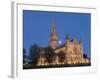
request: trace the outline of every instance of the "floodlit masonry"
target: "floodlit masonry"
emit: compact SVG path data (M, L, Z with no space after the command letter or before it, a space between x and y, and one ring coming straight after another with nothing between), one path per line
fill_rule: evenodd
M37 66L40 66L53 65L68 64L79 64L90 63L90 59L86 57L82 56L84 55L82 40L81 42L81 39L79 43L76 38L75 38L71 40L70 39L69 35L68 34L67 32L65 43L59 46L58 45L58 36L56 30L56 25L55 21L53 21L51 34L50 35L50 46L54 51L56 55L54 60L53 60L51 64L49 64L45 56L41 56L41 55L40 56L37 63ZM60 54L58 53L64 54L64 56L65 56L63 60L61 62L59 56L56 54ZM46 51L41 51L40 55L41 54L46 53L44 52Z

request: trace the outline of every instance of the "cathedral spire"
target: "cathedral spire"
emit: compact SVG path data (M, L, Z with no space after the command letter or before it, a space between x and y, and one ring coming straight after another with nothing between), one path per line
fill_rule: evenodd
M66 48L67 49L70 43L70 39L68 33L68 31L66 35L66 40L65 44Z
M69 40L70 39L68 33L68 31L66 35L66 40Z
M58 39L57 33L56 30L56 23L55 18L53 21L51 34L50 37L50 44L53 49L55 49L57 47Z
M83 54L84 52L83 51L83 47L82 40L81 38L79 43L80 45L80 53Z
M82 40L81 38L79 43L82 44Z
M51 36L55 36L53 35L57 36L56 27L56 19L54 18L52 25L52 26Z
M56 19L54 18L52 26L52 33L56 33Z
M77 38L75 37L74 37L73 42L75 44L79 43L77 42Z

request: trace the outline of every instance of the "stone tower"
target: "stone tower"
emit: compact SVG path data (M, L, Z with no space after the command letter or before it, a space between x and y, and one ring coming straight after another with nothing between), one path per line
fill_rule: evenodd
M71 57L70 51L71 47L70 49L70 39L68 34L68 32L66 36L65 47L65 59L66 57L65 62L66 64L70 64L71 63L71 59L70 55Z
M65 44L66 49L68 49L68 47L70 44L70 39L68 34L67 32Z
M81 39L79 43L80 45L80 53L83 54L83 46L82 41Z
M58 38L56 30L56 23L54 19L52 26L52 30L50 36L50 45L53 49L57 48L58 40Z

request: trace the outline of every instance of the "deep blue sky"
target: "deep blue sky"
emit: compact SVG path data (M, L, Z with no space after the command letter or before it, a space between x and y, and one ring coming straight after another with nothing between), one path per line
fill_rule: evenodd
M89 57L90 55L90 45L91 47L90 43L91 37L90 38L91 34L91 14L89 13L76 13L72 12L74 13L68 12L58 12L42 11L37 11L27 10L23 10L23 46L27 51L28 53L28 50L31 45L36 43L37 44L41 46L48 46L49 44L50 35L52 27L52 24L55 17L56 23L56 29L58 34L58 38L60 42L61 40L63 44L64 43L66 35L67 31L68 32L71 39L75 37L80 41L81 38L82 40L84 49L84 53L88 55Z

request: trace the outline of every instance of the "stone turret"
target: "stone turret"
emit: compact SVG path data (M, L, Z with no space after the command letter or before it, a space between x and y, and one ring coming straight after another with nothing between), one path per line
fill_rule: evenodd
M80 53L83 54L83 44L81 39L79 43L80 47Z
M65 44L66 50L70 44L70 39L68 34L67 32Z

